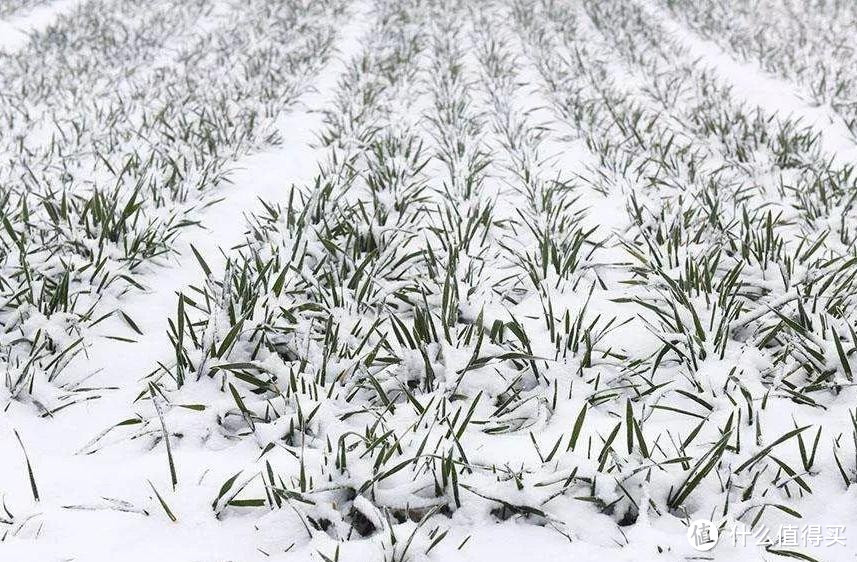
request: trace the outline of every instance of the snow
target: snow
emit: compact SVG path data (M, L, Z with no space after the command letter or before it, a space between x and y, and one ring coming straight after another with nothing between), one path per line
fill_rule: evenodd
M315 79L312 90L274 124L285 140L278 146L234 162L229 184L217 194L215 202L193 217L205 226L184 232L168 259L136 279L149 289L136 292L123 300L123 310L136 321L143 334L130 344L96 336L85 352L66 368L64 376L71 380L86 379L86 385L107 385L113 389L101 398L68 410L69 416L42 421L32 410L13 405L0 418L0 450L7 462L0 463L0 481L11 484L11 490L4 485L8 505L13 507L29 495L29 485L16 460L20 453L12 430L17 429L24 439L45 497L50 499L33 506L27 528L0 544L4 559L27 561L118 558L130 561L163 558L190 560L207 551L204 559L265 560L253 545L254 521L216 521L198 507L208 505L223 479L244 467L249 443L212 450L180 447L176 452L181 487L168 497L182 525L173 525L159 517L145 517L135 512L109 511L105 497L121 499L137 506L148 501L147 479L153 479L161 494L167 494L169 483L162 454L135 446L105 450L97 455L87 454L89 441L124 418L139 391L139 382L158 361L168 361L171 350L165 337L166 319L175 311L176 295L199 281L199 266L190 247L196 248L216 271L224 269L224 255L244 241L246 230L245 216L262 209L262 202L281 198L290 185L309 182L314 174L317 153L315 133L322 117L316 109L327 104L342 70L342 58L330 63ZM291 536L284 528L269 529L290 519L285 513L259 524L272 542ZM340 48L347 52L360 33L363 22L358 18L341 31ZM60 2L27 19L47 25L50 16L70 2ZM112 318L100 325L103 335L127 330L120 319ZM235 542L235 534L247 535L249 541ZM65 507L77 505L86 506L78 510Z
M851 200L835 191L801 199L783 188L834 169L857 161L857 143L832 107L811 105L801 87L702 38L655 0L533 4L501 0L476 3L330 2L337 54L321 64L299 67L310 76L297 97L274 115L252 114L282 142L221 141L242 156L226 162L228 180L143 209L145 219L192 222L167 239L168 252L122 270L126 247L85 234L95 203L59 229L86 249L67 262L46 248L24 252L29 223L48 224L59 205L3 206L3 286L22 278L16 260L33 259L40 283L73 262L72 285L89 287L61 311L4 293L2 348L7 381L0 382L0 560L198 560L202 561L323 560L684 560L704 557L685 538L689 521L703 517L725 525L712 560L778 559L771 548L730 544L732 525L744 528L758 512L764 525L844 526L846 546L803 545L794 549L825 560L850 560L857 544L853 360ZM806 150L807 170L780 164L763 141L742 158L715 132L695 123L701 69L710 69L720 90L709 95L726 112L795 118L821 136L818 153ZM231 17L245 14L238 0L221 0L147 51L146 62L117 81L110 109L121 113L124 98L185 55L229 38ZM42 106L0 136L11 183L26 163L53 177L53 135L85 127L66 114L52 124ZM109 9L111 1L56 0L0 20L0 49L10 56L34 48L40 33L77 9ZM756 233L767 236L760 209L781 210L772 227L788 258L744 256L732 249L744 223L734 185L746 187ZM213 149L192 154L217 163L218 117L248 119L214 80L198 84L207 114L191 130ZM286 28L261 28L242 45L248 52L318 31L298 16L308 5L284 2ZM89 154L62 156L89 184L71 197L85 197L117 176L95 158L97 136ZM98 288L90 254L104 256L133 279L119 288ZM598 18L655 30L635 51ZM721 292L737 262L742 309L735 315ZM828 309L811 291L833 277L842 302ZM669 105L656 92L661 75L686 78ZM118 75L96 67L81 82L99 92ZM224 69L235 81L265 73L263 65ZM134 115L141 130L152 116L142 94ZM43 337L46 359L25 360ZM94 311L89 319L76 313L83 302ZM15 152L18 136L33 150ZM718 457L694 483L710 454ZM663 53L644 42L666 43Z
M840 118L835 115L830 107L811 104L795 85L764 71L760 65L737 60L714 42L700 37L669 16L667 10L657 6L649 0L644 0L640 3L647 9L652 18L662 22L665 30L684 46L688 47L690 56L699 60L699 64L714 69L717 75L732 85L737 96L748 103L785 116L799 118L804 125L813 127L822 134L824 150L845 164L854 162L857 157L857 145L853 136Z
M50 3L38 6L22 14L14 16L10 19L0 20L0 51L13 52L26 44L31 34L40 32L51 26L60 16L73 10L81 4L81 0L55 0Z

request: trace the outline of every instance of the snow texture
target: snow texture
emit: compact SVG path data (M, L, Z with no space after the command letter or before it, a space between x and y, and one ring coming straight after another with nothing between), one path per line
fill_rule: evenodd
M857 551L857 308L857 174L854 29L857 7L850 2L795 0L225 0L9 0L0 5L0 291L0 561L313 561L764 560L853 560ZM697 550L687 529L699 519L712 521L721 535L713 550Z

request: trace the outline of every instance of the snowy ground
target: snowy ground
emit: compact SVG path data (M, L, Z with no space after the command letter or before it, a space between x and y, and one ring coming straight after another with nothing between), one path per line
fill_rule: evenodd
M857 4L803 0L181 0L0 0L0 363L0 561L169 561L726 560L854 560L857 556L857 251L857 102L857 52L851 47ZM720 532L714 548L691 532L702 519Z

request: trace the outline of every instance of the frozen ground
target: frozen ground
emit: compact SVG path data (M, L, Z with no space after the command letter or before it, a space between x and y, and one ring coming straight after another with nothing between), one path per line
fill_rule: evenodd
M857 175L854 30L857 6L848 1L774 0L479 0L151 0L0 0L0 363L0 561L262 561L843 560L857 559L857 297ZM711 550L699 534L687 534L702 519L720 531Z

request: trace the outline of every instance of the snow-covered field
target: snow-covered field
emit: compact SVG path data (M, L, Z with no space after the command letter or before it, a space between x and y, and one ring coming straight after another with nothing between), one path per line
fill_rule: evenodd
M835 0L0 0L0 561L370 561L855 560L857 556L857 125L857 2Z

